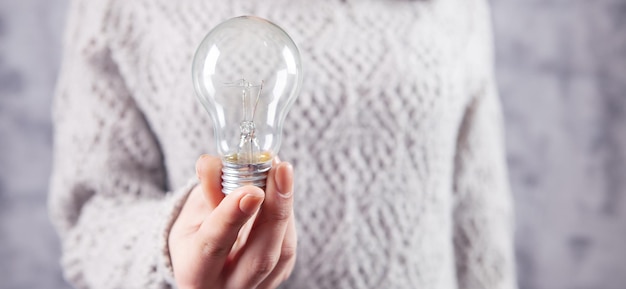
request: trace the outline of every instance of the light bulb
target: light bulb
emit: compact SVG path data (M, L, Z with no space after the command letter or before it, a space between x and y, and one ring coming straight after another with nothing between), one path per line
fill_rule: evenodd
M264 189L268 172L280 147L283 123L287 113L298 94L302 79L300 54L294 42L285 31L273 23L261 18L250 16L241 16L223 22L210 31L200 44L194 56L192 69L194 88L200 101L210 115L213 122L217 150L222 160L222 182L223 192L227 194L244 185L254 185Z

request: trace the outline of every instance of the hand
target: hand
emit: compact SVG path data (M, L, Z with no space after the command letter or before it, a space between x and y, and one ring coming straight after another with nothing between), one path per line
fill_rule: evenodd
M221 192L221 159L204 154L195 164L200 184L192 190L170 232L169 239L169 248L175 277L178 288L185 289L232 288L236 289L257 288L275 288L288 278L294 267L297 241L293 211L293 170L291 165L285 162L275 161L269 173L265 192L259 188L252 186L246 186L238 189L226 196Z

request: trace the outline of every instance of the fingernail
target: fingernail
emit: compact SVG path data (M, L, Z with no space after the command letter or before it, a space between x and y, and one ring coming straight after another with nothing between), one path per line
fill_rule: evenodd
M279 172L281 176L277 181L277 186L278 192L281 197L288 198L293 194L292 188L290 184L288 183L292 182L293 176L293 167L291 164L287 163L280 168L279 169L283 170L287 170L283 172Z
M292 196L293 192L291 191L284 193L282 191L278 191L278 193L281 197L286 198L288 198Z
M246 195L240 200L239 207L242 212L250 216L254 214L259 208L263 200L263 196L257 196L249 194L247 195Z

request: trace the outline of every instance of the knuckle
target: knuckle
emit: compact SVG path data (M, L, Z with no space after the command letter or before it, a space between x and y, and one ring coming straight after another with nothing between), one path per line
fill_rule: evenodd
M210 258L216 258L223 257L229 254L230 250L230 247L221 244L217 242L216 241L215 239L211 239L206 241L202 243L201 248L201 255Z
M251 264L251 268L252 274L258 277L266 276L270 274L273 270L278 262L279 257L274 255L266 255L257 258L253 260L250 264Z
M286 246L281 249L281 253L280 260L281 262L285 261L285 262L296 258L297 252L297 251L296 247L288 246Z
M290 218L291 214L291 209L286 206L282 206L277 208L271 212L270 217L272 220L279 221L286 221Z
M210 258L222 257L227 256L230 251L230 247L226 243L222 242L222 236L217 230L213 229L206 231L206 234L201 237L197 236L199 240L200 246L200 253L204 256Z

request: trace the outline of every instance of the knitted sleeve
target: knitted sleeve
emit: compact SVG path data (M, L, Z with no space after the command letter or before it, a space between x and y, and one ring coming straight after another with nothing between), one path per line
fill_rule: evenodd
M102 24L108 9L106 1L75 1L71 7L66 32L64 57L53 108L54 134L54 160L49 199L50 216L62 240L63 252L62 263L66 279L78 288L167 288L172 283L166 242L169 229L193 183L174 192L166 192L165 171L159 146L146 120L129 93L107 46L106 29Z
M468 69L475 77L472 81L470 92L471 98L467 106L457 139L457 149L455 161L454 202L454 241L458 282L461 289L489 288L494 289L507 289L516 288L513 241L514 226L512 204L505 160L505 146L503 140L502 115L492 70L493 60L490 18L488 8L485 3L478 6L468 48ZM487 71L477 71L477 67L484 67Z
M458 281L460 289L488 288L495 289L516 288L513 251L513 222L511 198L507 180L504 147L501 139L502 133L498 99L493 85L487 85L479 97L473 100L466 113L457 144L454 212L454 240Z

